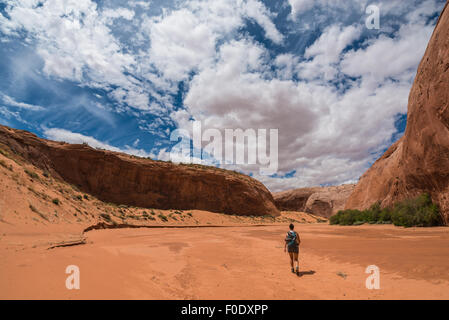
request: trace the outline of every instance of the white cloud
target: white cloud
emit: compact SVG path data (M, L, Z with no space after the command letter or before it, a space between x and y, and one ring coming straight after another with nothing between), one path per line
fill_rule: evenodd
M160 16L150 16L159 4L146 2L136 1L127 3L128 8L101 7L89 0L46 1L15 0L9 1L6 9L9 19L0 14L0 31L9 38L20 33L27 38L23 41L43 59L43 73L53 78L73 81L80 85L104 90L106 95L118 104L113 106L119 112L125 110L137 118L139 130L152 133L166 143L169 133L166 124L174 122L180 127L190 130L190 118L201 119L205 128L279 128L279 176L295 170L293 177L283 179L255 175L273 190L330 183L336 184L355 180L391 141L394 132L394 115L406 112L407 98L413 77L433 28L427 21L442 5L435 0L427 0L413 7L409 2L380 0L382 30L369 33L364 28L364 11L368 0L288 0L295 21L288 20L280 29L274 24L276 16L258 0L196 0L175 2L175 8L163 8ZM95 147L147 156L146 152L135 147L139 144L118 148L85 135L53 127L45 131L46 137L78 143L86 142ZM321 33L302 53L290 48L300 48L308 36L294 28L310 22L311 16ZM262 28L265 41L258 42L242 31L248 19ZM14 69L20 77L31 76L28 57ZM183 106L174 106L172 95L178 94L178 81L184 81ZM11 99L8 106L31 110L38 107ZM400 18L401 28L394 33L395 24L383 19L388 15ZM156 149L151 152L162 158L168 157L167 149ZM361 17L351 20L354 25L346 25L342 15ZM2 108L4 118L21 116ZM150 122L145 116L148 112L159 116ZM282 53L268 50L274 42ZM233 167L255 173L254 167ZM288 30L288 34L281 34L280 30Z
M264 48L247 41L235 41L220 47L220 59L214 68L202 70L192 81L190 89L184 101L190 113L180 111L174 114L174 120L183 128L190 130L188 118L192 115L203 122L204 130L208 128L216 128L220 129L233 128L274 129L279 128L280 132L279 150L285 154L290 147L301 148L301 140L313 127L318 118L318 114L321 110L319 99L314 97L313 88L290 81L283 81L275 79L268 81L264 80L264 75L267 71L265 65L266 61ZM295 113L295 117L290 116Z
M149 9L150 7L150 2L147 0L145 1L129 1L130 6L135 7L141 7L145 9Z
M172 118L183 128L189 130L191 125L188 119L192 116L197 120L202 120L204 128L279 128L279 176L295 170L297 172L290 178L275 178L255 175L272 190L276 191L293 187L352 182L360 176L382 151L390 145L392 136L396 131L394 120L397 114L406 112L408 94L412 83L412 75L416 69L430 35L431 26L426 26L424 17L419 26L414 22L401 27L393 39L388 39L380 33L379 37L369 41L363 47L344 52L348 47L362 35L362 27L334 25L327 28L317 40L306 49L302 62L300 57L290 54L282 54L270 62L266 48L247 40L232 41L221 46L215 64L204 68L193 78L184 102L188 109L174 113ZM345 80L340 90L328 82ZM300 82L292 80L294 72L299 72ZM273 75L270 70L272 63L279 68ZM254 172L251 167L239 166L247 172ZM358 78L354 80L348 79L348 75ZM412 47L422 48L417 53Z
M265 31L266 37L277 44L282 43L283 37L274 24L271 19L272 14L261 2L253 0L244 1L236 0L210 0L206 1L189 1L179 9L170 11L160 17L148 18L144 24L144 31L150 35L151 47L149 53L149 60L166 78L176 81L185 80L191 71L197 71L207 67L214 61L216 53L216 47L219 41L229 39L238 29L244 25L244 19L251 19L257 22Z
M288 0L288 2L291 7L291 14L293 18L297 18L295 17L300 13L312 8L315 0Z
M286 54L281 54L276 57L273 64L277 67L276 72L276 77L279 79L286 80L291 79L296 72L297 67L299 63L299 57L294 55L290 53Z
M428 26L421 24L415 23L401 26L399 32L394 37L381 36L370 43L366 49L352 50L345 54L343 61L341 63L342 71L346 74L355 77L363 76L381 82L387 77L398 78L408 71L412 77L416 71L416 68L424 53L428 41L433 30L433 26Z
M134 14L131 10L122 8L108 9L100 13L95 3L89 0L70 0L66 1L48 0L38 5L39 1L12 0L7 10L10 17L6 26L11 32L18 30L26 30L37 43L36 51L44 61L44 73L50 76L82 83L94 87L108 89L112 87L119 87L125 89L125 96L121 101L141 110L148 110L148 93L142 93L143 84L131 77L125 72L132 72L137 59L131 54L125 53L120 42L113 35L108 26L112 20L117 18L132 19Z
M121 18L122 18L126 20L132 20L135 14L134 11L130 10L126 8L117 8L113 9L108 9L104 10L102 14L104 18L110 19L111 23L114 19Z
M361 34L361 26L350 26L344 27L337 25L332 25L323 31L321 35L311 46L306 49L304 56L306 58L314 57L318 56L325 55L328 63L333 63L338 62L340 55L345 48L349 45L355 40L359 38Z
M266 37L275 43L279 44L282 42L283 38L282 34L278 31L276 27L270 18L271 14L265 6L261 2L253 0L249 0L245 8L246 13L247 17L255 20L265 31Z
M85 143L92 147L92 148L103 149L116 152L121 152L141 157L148 157L155 158L155 155L148 153L142 149L137 149L134 147L126 146L123 148L119 148L111 145L107 143L102 142L90 136L87 136L79 133L75 133L68 130L57 128L48 128L43 131L46 138L52 140L60 141L75 144L81 144Z
M360 13L363 13L366 7L371 4L370 0L347 0L343 1L327 0L287 0L291 8L291 13L290 18L293 20L298 19L298 17L304 18L305 15L309 14L309 10L317 8L323 11L325 18L329 18L333 15L337 16L341 14L341 11L344 11L349 14L354 13L354 9L356 10L360 10ZM378 0L376 4L379 5L384 4L381 2L392 3L404 2L400 0ZM313 19L319 20L324 17L318 15L314 12Z
M35 111L44 110L45 108L41 106L25 103L16 101L16 100L9 96L5 94L0 93L0 97L1 96L3 101L6 105L22 109L25 109Z
M200 18L187 9L180 9L170 14L162 19L156 17L151 23L150 29L151 47L149 57L151 62L155 64L165 77L176 81L183 80L191 70L197 68L215 55L215 43L218 36L213 31L206 23L202 23Z
M12 111L6 107L0 106L0 120L4 125L11 126L11 125L8 120L13 119L23 123L28 124L27 121L26 121L23 119L18 111Z
M305 51L304 57L312 60L303 62L298 65L298 73L301 78L312 80L316 78L323 77L327 80L333 79L338 72L335 64L340 61L342 51L349 45L360 37L362 30L362 26L351 26L343 27L339 25L332 25L323 31L320 37L310 46Z

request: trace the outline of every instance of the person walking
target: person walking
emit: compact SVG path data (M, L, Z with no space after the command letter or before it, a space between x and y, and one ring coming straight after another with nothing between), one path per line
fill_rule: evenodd
M290 258L291 272L295 274L295 270L294 266L296 261L296 273L298 276L299 272L299 252L300 238L298 234L294 229L294 225L290 223L289 228L290 229L287 233L285 240L284 252L288 251Z

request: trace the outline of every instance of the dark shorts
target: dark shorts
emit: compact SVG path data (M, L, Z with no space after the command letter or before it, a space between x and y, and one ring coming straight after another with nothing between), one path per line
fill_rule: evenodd
M293 253L299 253L299 246L295 245L293 246L287 246L287 249L290 254L290 252Z

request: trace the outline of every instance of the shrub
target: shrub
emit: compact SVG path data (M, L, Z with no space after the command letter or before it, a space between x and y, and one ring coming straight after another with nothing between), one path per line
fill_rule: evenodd
M427 194L423 194L418 197L413 199L409 199L399 203L394 206L391 219L394 225L408 227L416 226L421 227L429 227L443 224L437 205L433 204L429 195Z
M111 222L112 220L109 214L103 213L101 213L100 216L105 220L108 222Z
M366 218L368 218L364 221L367 221L371 223L375 223L375 222L379 221L382 210L381 207L380 202L375 202L367 211Z
M330 224L351 225L353 225L354 222L359 221L364 221L364 213L358 210L353 210L349 209L351 210L341 210L335 215L330 218Z
M413 227L411 226L424 227L428 227L440 225L443 223L437 205L433 203L429 195L427 194L423 194L415 198L396 203L392 208L387 208L381 209L380 203L375 203L368 209L362 211L358 210L342 210L330 218L330 224L349 225L360 225L364 223L377 224L389 224L393 223L396 226Z
M60 200L58 198L54 198L52 201L52 203L54 203L56 205L60 205Z
M38 179L39 177L37 173L30 171L26 169L24 171L30 178L34 179Z
M329 222L332 226L333 225L339 224L339 220L340 212L342 212L342 210L341 210L335 215L330 217Z
M0 150L0 154L1 154L6 157L9 157L9 154L5 151L1 149Z
M157 216L161 219L161 220L165 222L168 221L168 218L164 215L162 213Z
M390 213L389 209L386 208L382 210L380 214L379 219L378 221L383 222L390 222L391 224L391 211Z

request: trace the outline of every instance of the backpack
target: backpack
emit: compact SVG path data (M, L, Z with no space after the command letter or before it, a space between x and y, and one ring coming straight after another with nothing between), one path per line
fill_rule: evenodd
M289 231L287 234L286 241L288 246L293 246L298 244L297 239L297 234L294 230L293 232Z

